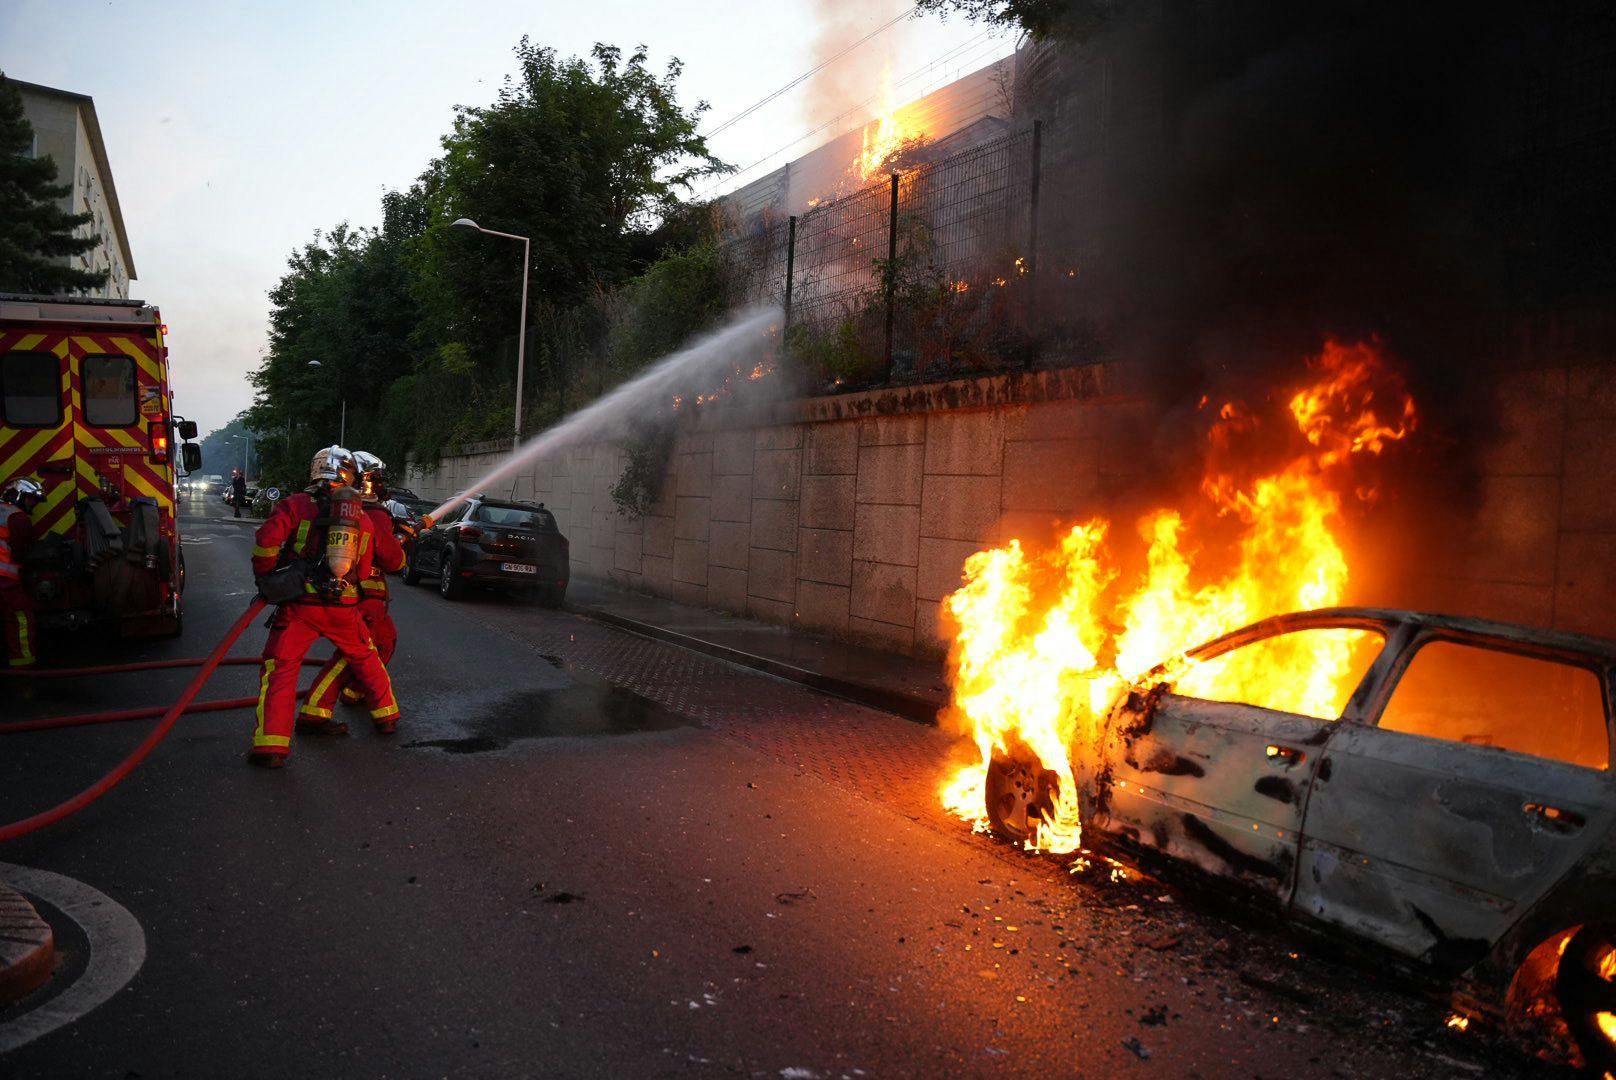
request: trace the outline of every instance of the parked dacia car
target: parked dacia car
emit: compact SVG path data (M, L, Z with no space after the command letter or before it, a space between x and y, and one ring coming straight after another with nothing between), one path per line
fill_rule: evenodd
M1450 992L1459 1011L1514 1027L1534 1003L1550 998L1594 1074L1616 1072L1616 780L1612 772L1612 682L1616 642L1495 622L1394 610L1338 608L1271 618L1200 646L1188 654L1198 664L1286 670L1292 691L1317 674L1309 660L1327 640L1354 665L1335 702L1310 716L1293 709L1302 696L1281 688L1198 697L1149 675L1110 710L1093 762L1073 761L1086 843L1127 853L1144 864L1230 885L1300 925L1387 957ZM990 762L985 810L996 833L1025 839L1051 805L1056 777L1023 750ZM1237 678L1201 680L1201 685L1272 685Z
M440 594L451 601L461 598L469 584L493 586L517 591L553 607L563 603L569 578L569 543L559 530L553 515L540 503L498 500L478 493L415 536L403 580L413 586L425 576L436 577Z

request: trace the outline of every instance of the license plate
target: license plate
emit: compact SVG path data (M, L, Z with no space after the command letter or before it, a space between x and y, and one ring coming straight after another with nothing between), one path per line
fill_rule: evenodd
M501 568L503 571L527 574L536 574L537 570L536 566L524 564L506 562L501 564Z

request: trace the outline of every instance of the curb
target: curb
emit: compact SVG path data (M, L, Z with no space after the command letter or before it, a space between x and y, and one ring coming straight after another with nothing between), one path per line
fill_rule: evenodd
M725 660L923 724L934 725L943 706L941 702L879 686L839 678L774 659L710 642L652 624L642 622L599 608L581 606L570 610L577 614L616 626L642 636L660 640Z
M10 1006L43 985L51 977L55 958L54 936L51 929L22 895L0 882L0 1008Z

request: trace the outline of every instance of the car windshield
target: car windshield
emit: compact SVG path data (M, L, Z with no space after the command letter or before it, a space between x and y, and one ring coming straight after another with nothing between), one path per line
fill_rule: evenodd
M545 530L552 530L556 527L553 517L545 510L480 504L471 516L471 520L512 528L531 528Z

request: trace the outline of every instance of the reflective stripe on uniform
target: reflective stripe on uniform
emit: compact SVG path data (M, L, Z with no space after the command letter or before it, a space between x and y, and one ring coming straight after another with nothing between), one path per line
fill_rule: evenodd
M289 746L289 739L282 737L272 736L264 734L265 718L269 680L276 666L276 659L264 659L262 668L259 695L256 710L256 725L253 740L254 747L265 746Z
M374 719L378 720L396 717L400 714L400 708L395 704L385 707L372 710L370 715Z
M329 671L318 681L308 694L307 701L314 701L323 700L333 684L347 671L349 665L346 658L339 658L331 667Z
M19 648L19 656L12 658L9 662L11 666L28 666L34 663L29 632L29 618L27 613L19 611L14 613L18 624L17 637Z
M9 520L13 513L20 512L16 506L0 503L0 580L20 581L20 570L17 564L12 561Z
M299 522L294 541L294 551L300 555L305 554L309 536L311 521L304 520Z
M255 545L252 550L253 557L258 558L266 558L278 556L280 548L276 547L267 547Z
M332 710L312 706L305 704L300 708L299 716L304 717L323 719L331 719L335 716Z

